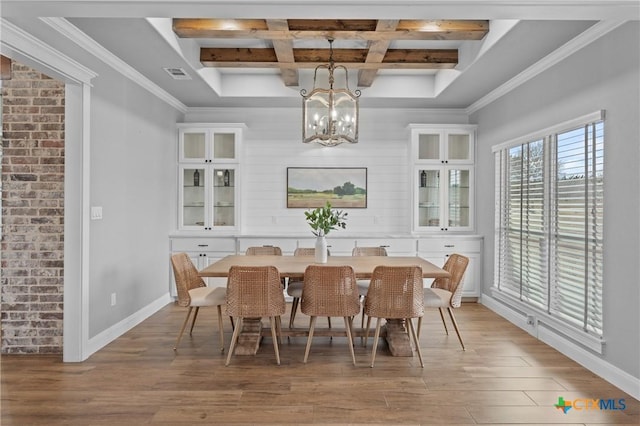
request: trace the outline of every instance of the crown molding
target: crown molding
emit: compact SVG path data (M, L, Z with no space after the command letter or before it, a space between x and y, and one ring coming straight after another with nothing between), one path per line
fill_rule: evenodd
M475 102L466 109L467 114L471 115L525 83L543 72L549 69L576 52L627 22L626 20L607 20L598 22L588 29L545 57Z
M45 18L39 19L67 38L111 67L124 76L148 91L177 110L183 113L187 112L187 106L174 97L122 60L113 54L64 18Z
M45 73L51 77L59 78L64 81L70 81L90 85L90 81L98 75L98 74L60 52L3 18L0 18L0 25L2 29L0 33L0 44L2 53L11 58L30 65L36 65L33 67L41 70L46 69Z

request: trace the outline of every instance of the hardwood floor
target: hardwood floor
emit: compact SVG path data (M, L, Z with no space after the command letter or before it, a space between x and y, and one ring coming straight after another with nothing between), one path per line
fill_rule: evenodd
M303 364L306 337L285 338L280 350L282 365L276 365L271 339L266 337L256 356L233 356L229 367L224 366L226 354L219 351L215 309L202 309L193 336L185 336L177 353L172 348L186 310L171 304L82 363L63 363L57 356L1 356L2 425L207 424L541 424L619 424L638 425L640 421L640 402L496 315L481 305L466 302L456 313L467 349L463 352L454 333L446 337L437 311L427 311L422 329L421 344L426 368L420 369L417 357L391 357L385 343L380 343L374 369L369 367L371 343L365 350L357 339L356 352L357 366L353 366L344 337L315 337L307 365ZM561 395L567 401L578 399L624 399L626 408L622 410L570 410L565 414L554 407ZM309 318L299 313L296 318L296 327L307 327ZM231 335L230 322L225 318L226 344L228 348ZM334 326L343 324L341 320L334 319ZM318 327L327 320L318 318Z

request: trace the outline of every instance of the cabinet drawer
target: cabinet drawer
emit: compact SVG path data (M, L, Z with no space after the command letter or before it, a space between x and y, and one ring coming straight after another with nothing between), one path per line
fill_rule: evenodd
M416 239L401 239L389 238L387 239L358 239L355 244L359 247L384 247L389 255L397 255L414 256L416 252Z
M236 245L235 238L173 238L171 241L171 252L215 252L236 253Z
M450 253L457 252L462 254L467 253L480 252L482 248L482 238L466 239L455 239L435 238L433 239L422 239L418 240L418 253L427 252L446 252Z

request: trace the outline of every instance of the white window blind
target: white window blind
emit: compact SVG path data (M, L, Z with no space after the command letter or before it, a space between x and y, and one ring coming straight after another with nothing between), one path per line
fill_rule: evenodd
M575 121L494 148L496 165L496 254L495 289L590 335L602 337L603 225L603 168L604 124L601 113L583 118L582 122Z

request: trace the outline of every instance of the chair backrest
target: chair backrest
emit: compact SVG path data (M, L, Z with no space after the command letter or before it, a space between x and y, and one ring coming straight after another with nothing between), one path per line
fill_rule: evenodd
M377 266L373 272L365 301L364 313L372 317L383 318L416 318L423 316L424 306L424 296L422 270L419 266Z
M314 316L356 316L360 310L359 294L354 271L351 266L310 265L305 270L301 302L301 311L307 315Z
M189 256L185 253L176 253L171 256L171 262L175 280L178 298L178 305L185 307L190 305L191 301L189 290L200 287L204 287L207 285L204 281L198 274L198 270L192 262Z
M314 256L315 254L315 248L296 248L294 252L294 256ZM330 251L328 249L326 254L330 255Z
M371 247L355 247L352 251L352 256L387 256L387 252L384 247L376 246Z
M245 254L248 255L282 255L281 248L276 246L256 246L254 247L247 247Z
M232 266L229 270L227 285L227 311L229 316L236 317L262 317L283 315L285 311L285 301L278 269L273 266Z
M443 267L452 276L449 278L438 278L434 280L431 286L433 288L437 288L444 289L452 293L451 302L451 306L455 308L459 307L461 304L463 284L462 283L462 279L469 262L469 258L459 254L451 254L448 258Z

